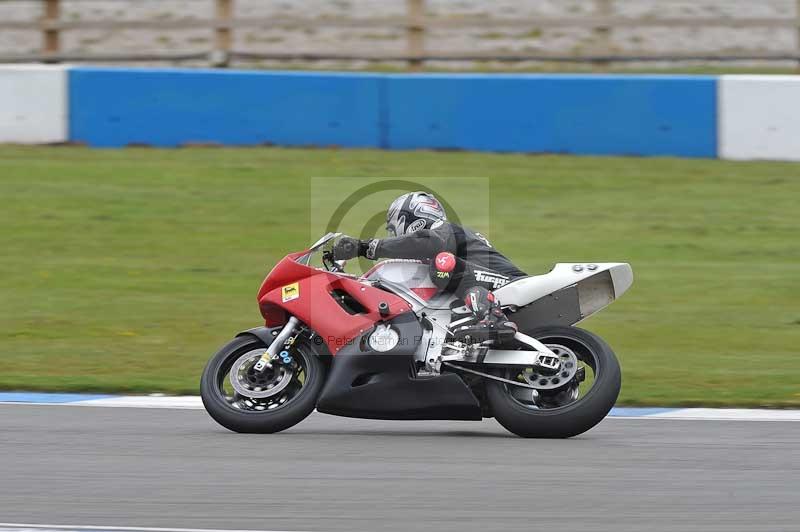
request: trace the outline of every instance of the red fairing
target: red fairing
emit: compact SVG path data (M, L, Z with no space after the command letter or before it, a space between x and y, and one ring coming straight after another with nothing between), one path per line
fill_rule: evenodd
M439 292L439 289L435 287L431 288L423 287L419 287L410 289L418 296L427 302L429 300Z
M391 319L403 313L411 311L411 306L402 298L347 277L299 264L294 260L305 253L300 252L288 256L279 262L263 282L258 295L261 311L268 327L282 325L290 314L296 317L317 333L323 340L332 354L351 342L363 332L372 328L376 322ZM363 307L360 312L350 313L341 306L331 294L334 290L340 293L347 293ZM384 301L389 307L388 315L381 316L377 306Z
M319 273L319 270L306 266L297 263L296 260L307 252L298 252L288 255L278 262L263 281L258 293L258 299L259 301L270 291L281 286L294 282L302 278Z

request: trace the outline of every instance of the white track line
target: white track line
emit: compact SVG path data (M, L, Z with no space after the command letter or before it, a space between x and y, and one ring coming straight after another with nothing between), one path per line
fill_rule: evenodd
M611 412L609 419L642 420L679 420L690 421L694 420L705 421L709 420L722 421L764 421L793 422L800 421L800 410L752 409L720 408L629 408L621 407ZM0 392L0 405L66 406L157 409L177 409L200 410L204 408L199 396L114 396L98 398L78 399L62 402L50 402L33 398L28 401L17 396L12 400L3 401L4 395Z
M70 404L79 404L83 406L124 407L149 408L167 408L190 409L203 409L201 398L198 396L119 396L110 398L94 399Z
M662 413L658 413L648 416L651 418L681 420L728 420L735 421L739 420L758 421L800 421L800 411L794 410L756 409L692 408L686 408Z
M123 526L72 525L29 524L13 523L0 523L0 530L9 532L48 531L70 531L74 530L79 531L114 531L147 532L303 532L301 531L253 530L180 528L129 527Z
M35 401L4 401L0 400L0 404L5 405L13 404L24 405L67 406L123 407L128 408L158 408L181 409L203 409L202 401L199 396L120 396L100 399L77 400L75 401L52 403Z

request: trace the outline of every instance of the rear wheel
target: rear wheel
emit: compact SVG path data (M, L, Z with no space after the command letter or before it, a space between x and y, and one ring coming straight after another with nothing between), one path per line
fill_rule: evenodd
M621 371L616 357L610 347L598 336L588 331L574 327L552 326L524 332L546 345L560 358L562 365L560 371L553 374L543 374L533 368L504 368L498 375L514 381L537 385L543 389L535 390L497 381L486 381L487 397L496 419L508 430L522 437L557 438L568 438L582 433L593 427L605 417L616 402L621 386Z
M290 362L275 362L272 367L260 372L253 368L266 350L266 346L258 338L245 336L234 339L226 345L208 362L201 379L201 397L207 411L218 423L235 432L254 433L272 433L284 430L300 422L313 411L325 380L325 366L311 347L301 342L296 342L290 353Z

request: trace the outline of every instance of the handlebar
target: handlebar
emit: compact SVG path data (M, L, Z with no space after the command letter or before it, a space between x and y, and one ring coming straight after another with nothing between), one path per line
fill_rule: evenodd
M333 251L327 250L322 252L322 263L326 270L336 273L344 273L344 268L335 261Z

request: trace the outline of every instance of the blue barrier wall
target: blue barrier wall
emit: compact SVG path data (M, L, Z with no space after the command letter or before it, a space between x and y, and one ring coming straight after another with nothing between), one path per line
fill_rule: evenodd
M137 144L164 146L211 142L236 145L259 144L373 147L396 149L452 149L527 152L715 157L717 152L717 112L715 77L665 76L519 75L391 75L369 74L215 71L209 70L74 68L69 73L70 140L97 146L118 146Z
M388 146L398 149L425 148L590 154L675 155L693 157L716 157L716 80L712 77L559 75L406 75L390 77L388 88L389 129Z
M141 69L73 68L69 73L70 140L96 146L112 147L133 144L172 146L190 143L216 143L236 145L260 144L376 147L379 140L379 76L361 74L221 71L188 69Z

